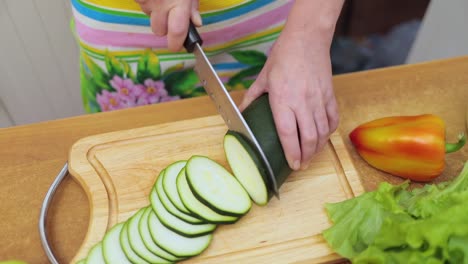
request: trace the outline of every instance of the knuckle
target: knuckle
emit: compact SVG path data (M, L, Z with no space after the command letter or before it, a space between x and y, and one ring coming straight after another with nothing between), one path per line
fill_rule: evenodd
M291 126L282 124L280 122L277 129L280 136L287 137L291 137L295 135L295 128Z
M315 145L317 143L317 139L318 139L316 134L314 133L309 132L309 130L305 130L307 131L301 131L303 135L302 140L304 144L304 145L309 146Z
M323 122L324 126L319 126L318 131L318 136L320 137L324 137L328 136L329 132L329 130L328 121L326 120L324 121Z

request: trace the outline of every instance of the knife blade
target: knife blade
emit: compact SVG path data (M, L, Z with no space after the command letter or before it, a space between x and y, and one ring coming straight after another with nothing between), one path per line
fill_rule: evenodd
M216 106L219 113L222 117L225 123L230 130L240 133L250 141L257 152L261 157L261 159L266 169L267 176L270 180L270 188L274 195L279 199L279 194L276 179L270 164L259 144L256 138L229 94L227 90L217 74L202 48L203 41L201 38L192 22L190 22L187 37L184 43L184 46L187 51L193 53L195 57L195 65L194 70L198 76L205 90Z

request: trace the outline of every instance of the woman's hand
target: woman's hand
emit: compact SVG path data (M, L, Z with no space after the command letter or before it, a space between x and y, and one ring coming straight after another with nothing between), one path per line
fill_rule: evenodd
M167 36L168 46L171 51L179 51L183 48L183 44L188 32L189 20L191 19L195 26L202 26L202 20L198 8L199 0L135 0L141 7L143 11L149 16L152 30L157 36Z
M331 133L337 129L339 119L337 106L332 85L332 76L329 50L333 33L328 26L323 30L317 30L307 31L314 27L307 28L306 21L292 19L287 25L273 47L266 63L257 79L248 90L240 107L242 111L254 100L262 94L268 92L272 111L280 140L290 167L295 170L307 168L314 154L320 150L326 143ZM304 0L295 2L305 4L323 2L317 1ZM290 16L294 14L294 7L307 15L303 7L294 6ZM310 14L306 16L314 16Z

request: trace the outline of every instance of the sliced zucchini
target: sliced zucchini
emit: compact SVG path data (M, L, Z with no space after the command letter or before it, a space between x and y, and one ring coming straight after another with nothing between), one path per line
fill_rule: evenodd
M266 175L263 164L261 162L258 155L243 136L236 132L232 131L229 131L224 137L224 149L227 160L232 170L234 175L238 180L254 202L258 205L266 205L269 199L269 193L267 187L267 182Z
M103 256L102 246L102 242L100 242L93 246L89 252L88 256L85 263L88 264L106 264L106 263Z
M149 229L148 218L151 212L153 211L151 207L147 207L149 208L146 208L140 220L139 225L139 231L143 241L145 245L150 251L159 256L170 261L174 262L182 260L184 258L180 258L173 255L161 248L156 244L151 236Z
M158 196L151 196L156 199L151 201L154 211L156 215L163 225L164 224L168 228L177 233L181 235L192 237L197 236L203 235L212 232L216 228L216 224L194 224L188 223L176 217L168 212L163 205Z
M292 171L288 164L279 138L269 102L269 97L268 93L265 93L252 102L242 113L243 116L246 122L255 136L271 167L275 176L278 188L280 188ZM268 185L271 186L272 182L268 181ZM262 160L259 156L258 160Z
M155 254L148 249L144 243L140 234L139 229L139 224L140 220L143 215L144 211L147 207L143 207L128 221L128 236L131 247L139 256L145 260L150 263L156 263L160 264L165 263L171 263L171 262Z
M120 244L120 234L122 229L125 223L123 222L116 225L110 229L104 237L102 243L102 250L105 262L106 263L121 264L132 264L126 256Z
M120 234L120 242L123 250L128 259L133 263L138 264L149 264L149 262L148 262L142 258L137 254L135 252L131 247L129 240L128 233L128 220L124 225Z
M222 166L208 157L200 156L192 156L188 161L186 165L186 171L187 181L194 195L201 201L219 213L227 215L241 216L247 213L250 209L252 204L249 195L235 177Z
M163 204L166 209L173 215L187 222L194 224L203 224L204 222L203 220L191 214L191 215L185 213L179 210L175 207L167 196L163 187L163 183L165 175L165 173L161 173L157 180L155 185L150 195L150 201L154 200L159 198L159 199ZM155 211L154 206L152 202L153 209Z
M177 185L178 191L182 200L184 204L190 211L204 219L209 222L214 223L232 223L237 221L238 217L232 216L222 215L214 211L196 198L192 192L188 184L186 177L186 172L184 167L179 174L177 180Z
M195 237L187 237L180 235L164 226L159 220L155 213L152 211L149 216L148 220L150 233L156 243L162 248L174 255L181 257L191 257L199 254L203 252L209 245L212 239L213 234L212 233L201 236Z
M82 259L77 262L75 263L78 264L85 264L86 263L86 259Z
M179 210L185 213L190 215L190 211L185 207L181 200L177 191L176 183L176 179L181 169L186 165L187 161L179 161L170 165L165 169L165 173L163 179L163 184L164 190L166 194L174 206Z

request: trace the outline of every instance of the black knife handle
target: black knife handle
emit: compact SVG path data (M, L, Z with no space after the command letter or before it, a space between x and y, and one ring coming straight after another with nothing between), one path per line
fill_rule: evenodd
M186 38L184 42L184 46L187 51L191 53L194 49L196 44L198 43L201 46L203 43L203 41L200 36L194 24L193 24L191 20L188 29L188 33Z

